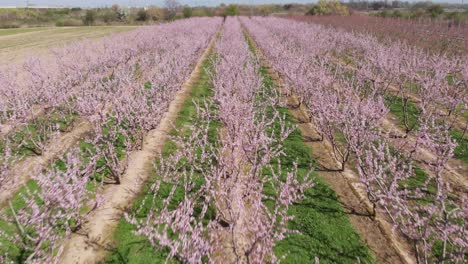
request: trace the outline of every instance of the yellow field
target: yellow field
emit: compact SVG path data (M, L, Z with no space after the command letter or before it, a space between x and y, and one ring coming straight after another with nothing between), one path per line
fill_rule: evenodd
M21 61L28 56L32 55L37 56L42 56L46 55L49 48L56 47L76 40L92 38L98 38L112 33L128 31L136 28L136 26L96 26L94 27L85 27L41 28L0 29L0 64L3 65Z

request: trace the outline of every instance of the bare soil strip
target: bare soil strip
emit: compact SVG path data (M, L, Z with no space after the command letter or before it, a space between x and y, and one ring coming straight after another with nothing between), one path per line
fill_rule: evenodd
M131 153L129 159L128 168L119 185L106 185L102 191L104 199L104 204L91 215L89 221L85 223L80 233L74 234L66 243L64 252L59 263L99 263L103 261L112 241L114 231L123 214L133 203L143 188L150 175L153 162L159 155L178 115L181 108L186 100L190 95L191 88L200 75L200 70L204 61L210 53L219 34L219 31L211 40L207 48L193 70L188 80L183 84L181 89L177 93L175 98L171 103L168 110L162 119L158 127L147 134L144 139L142 150Z
M375 256L377 263L417 263L411 246L402 235L392 231L391 223L380 214L375 219L371 219L372 206L365 193L365 189L360 182L357 175L351 170L347 169L343 172L334 172L322 171L318 173L333 189L337 194L344 208L348 210L350 222L363 239ZM322 165L328 167L337 167L337 161L333 158L331 145L325 140L321 141L316 141L307 143L313 150L313 157ZM264 66L268 69L269 74L273 77L277 86L281 90L284 82L280 77L278 73L273 70L251 36L245 31L248 37L251 41ZM305 123L301 122L298 126L304 137L313 138L319 138L313 123ZM290 108L289 110L292 116L298 120L308 120L306 110L302 104L301 107L296 109ZM297 98L292 95L288 96L283 95L283 100L290 105L298 105Z
M87 134L92 131L92 126L88 121L82 120L77 120L74 124L75 128L71 132L61 133L51 139L47 149L39 156L35 156L29 157L15 164L12 169L11 177L5 185L0 189L0 208L4 206L25 183L30 179L30 175L37 173L44 167L49 165L60 155L64 154L68 149L74 145Z

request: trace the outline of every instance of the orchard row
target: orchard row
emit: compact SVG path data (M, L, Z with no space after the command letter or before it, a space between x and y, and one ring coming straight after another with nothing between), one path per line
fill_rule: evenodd
M32 58L22 65L0 71L0 188L1 192L0 246L1 262L58 263L79 233L94 225L100 210L113 204L105 194L113 186L121 186L133 169L132 161L148 142L147 137L161 125L177 95L206 50L210 51L210 78L213 94L193 103L195 114L188 123L171 133L172 150L156 160L153 174L135 206L124 214L124 220L134 226L134 234L145 237L155 252L164 252L165 259L191 263L212 262L278 262L287 258L288 253L280 254L275 248L279 242L302 231L291 229L290 223L298 213L290 207L309 197L307 193L319 184L310 170L297 164L305 157L289 151L285 141L293 136L297 128L284 111L284 97L293 97L296 102L286 107L304 109L306 118L297 122L310 123L320 136L314 140L329 143L337 167L321 169L353 172L361 184L367 200L372 204L371 218L383 216L390 221L397 233L414 246L410 253L420 262L463 262L468 244L465 223L468 217L465 176L467 159L466 119L468 67L463 56L435 56L403 43L383 43L368 35L341 31L317 25L276 18L228 17L225 22L217 18L197 18L149 27L115 35L98 42L83 41L52 51L52 58L44 59ZM277 86L266 85L264 66L271 66Z

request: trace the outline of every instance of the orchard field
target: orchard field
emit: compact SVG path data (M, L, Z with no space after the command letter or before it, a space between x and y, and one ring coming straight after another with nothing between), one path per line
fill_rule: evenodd
M3 60L0 73L0 263L424 263L466 263L468 244L468 82L468 58L464 49L454 53L455 48L431 50L426 38L423 46L408 39L387 41L369 31L350 30L303 18L249 17L193 18L138 28L103 28L97 31L72 34L98 37L111 32L119 32L97 39L73 40L40 54L26 53L21 60ZM53 29L0 33L0 59L10 56L5 39L20 35L38 36L39 42L48 47L52 40L43 35Z

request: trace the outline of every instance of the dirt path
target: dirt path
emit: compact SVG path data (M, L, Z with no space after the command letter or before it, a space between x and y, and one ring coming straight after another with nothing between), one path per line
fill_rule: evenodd
M319 174L333 189L337 194L341 203L349 215L349 219L352 225L361 236L376 258L376 263L416 263L410 244L399 234L392 232L390 223L380 215L373 220L369 217L372 207L365 194L365 191L359 180L357 175L352 171L348 169L343 172L319 172ZM333 159L331 145L324 140L322 141L316 141L305 143L313 149L313 156L321 165L331 167L337 166L337 162ZM277 86L281 91L283 82L279 76L269 65L268 61L263 55L250 35L245 31L259 55L263 65L267 68L269 73L273 78ZM305 138L320 138L312 122L299 122L298 127ZM308 120L306 112L303 106L297 109L289 108L291 115L298 121ZM290 105L299 105L296 97L283 95L283 100Z
M0 190L0 209L4 206L8 200L12 198L17 191L30 179L30 175L39 172L43 167L47 166L74 145L87 134L92 131L92 126L88 121L82 120L78 120L74 122L74 128L71 132L61 133L53 137L50 141L45 151L39 156L35 156L29 157L19 162L13 166L11 176Z
M112 241L114 231L125 210L131 206L144 186L149 177L153 162L157 157L161 151L181 108L186 100L190 95L191 88L200 75L200 71L203 61L207 58L213 47L219 33L217 33L213 38L192 72L188 80L183 84L181 89L177 93L175 98L171 103L168 111L163 117L158 127L148 133L145 137L142 150L131 153L129 159L128 168L119 185L106 185L102 193L104 197L104 204L90 216L89 220L83 227L79 234L73 234L71 238L65 243L65 250L59 263L99 263L106 257L107 249Z

